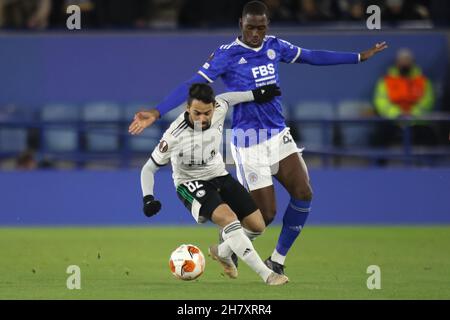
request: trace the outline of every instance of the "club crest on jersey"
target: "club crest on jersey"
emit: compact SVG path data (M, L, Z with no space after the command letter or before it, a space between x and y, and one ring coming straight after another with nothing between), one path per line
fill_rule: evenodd
M253 183L256 183L257 179L258 181L258 176L255 172L251 172L248 176L248 180Z
M274 50L273 49L269 49L267 52L267 55L269 59L274 60L276 58L276 54Z
M162 140L159 145L159 151L162 153L164 153L168 151L168 143L164 140Z
M204 196L206 194L205 190L199 190L198 192L197 190L196 197L200 198Z

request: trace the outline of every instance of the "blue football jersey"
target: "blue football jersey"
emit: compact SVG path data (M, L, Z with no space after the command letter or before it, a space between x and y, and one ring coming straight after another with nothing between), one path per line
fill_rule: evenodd
M279 74L279 62L290 63L296 62L299 58L301 52L301 48L290 43L272 36L266 36L260 48L251 48L238 39L229 44L220 46L210 57L206 63L201 67L198 73L211 83L221 77L228 90L233 91L243 91L252 90L258 87L271 84L278 84L280 87ZM254 102L250 102L239 104L234 107L232 125L233 131L240 129L244 130L253 129L257 132L261 129L266 129L270 135L270 129L281 130L285 128L285 121L282 111L281 97L277 97L270 102L259 104Z

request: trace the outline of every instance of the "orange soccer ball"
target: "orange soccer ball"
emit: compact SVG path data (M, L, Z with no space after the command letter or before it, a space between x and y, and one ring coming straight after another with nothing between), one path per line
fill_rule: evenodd
M205 267L205 260L204 256L202 252L197 246L190 244L182 244L172 252L169 262L170 271L177 279L186 280L192 280L196 279L203 274Z

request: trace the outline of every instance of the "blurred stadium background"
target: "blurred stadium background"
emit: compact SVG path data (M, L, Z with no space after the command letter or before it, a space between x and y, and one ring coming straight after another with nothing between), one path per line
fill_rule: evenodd
M193 224L193 220L176 198L169 167L159 171L155 192L163 204L163 211L149 221L141 212L140 170L166 127L181 111L175 109L138 138L127 134L128 125L137 110L154 106L179 84L196 72L214 49L238 36L238 18L245 1L205 0L66 0L0 0L0 227L53 226L79 226ZM265 0L272 14L270 33L305 48L362 52L380 41L387 41L389 49L361 65L322 67L305 65L281 66L281 82L286 119L298 144L306 147L304 156L309 167L315 194L312 214L307 224L346 225L448 225L450 221L450 86L449 80L450 2L435 0ZM431 110L421 116L386 119L378 114L374 104L374 93L378 81L395 62L398 50L405 48L412 52L417 64L432 83L435 98ZM66 30L66 7L72 3L81 7L81 30ZM367 30L365 9L373 3L381 7L381 30ZM373 143L385 123L399 124L400 136L382 145ZM277 186L278 223L288 199L286 194ZM423 140L414 138L413 129L420 122L428 127ZM220 81L213 86L219 94L224 89ZM447 237L441 245L447 248L450 244Z

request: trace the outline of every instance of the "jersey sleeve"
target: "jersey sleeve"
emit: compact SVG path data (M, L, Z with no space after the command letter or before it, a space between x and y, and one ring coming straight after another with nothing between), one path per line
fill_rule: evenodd
M218 97L216 97L215 106L215 110L212 122L216 123L219 122L224 122L226 117L229 106L227 102L227 101L224 100Z
M292 44L289 42L281 39L277 39L278 41L281 59L281 62L288 63L295 63L298 59L300 55L301 51L301 48Z
M170 127L164 134L159 143L154 149L150 157L153 162L154 162L156 166L161 167L167 165L170 160L171 153L174 149L176 141L175 140L171 135L170 132Z
M249 102L254 100L254 97L252 91L244 91L240 92L229 92L221 94L217 96L216 95L216 100L223 101L223 104L228 108L240 103Z
M219 48L212 53L208 59L199 70L198 73L200 75L204 78L209 82L212 83L224 73L225 73L227 68L228 62L227 53L226 49Z

